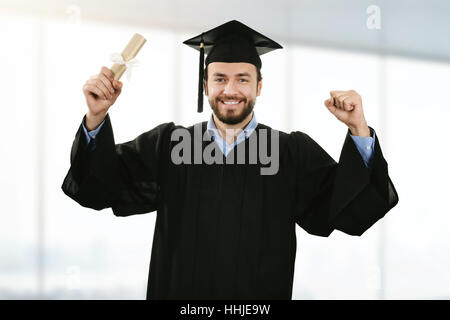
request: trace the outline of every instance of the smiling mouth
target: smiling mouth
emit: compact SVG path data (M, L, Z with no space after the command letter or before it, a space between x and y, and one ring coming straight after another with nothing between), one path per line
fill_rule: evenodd
M230 107L239 105L239 104L244 101L243 100L235 101L228 101L218 100L224 105Z

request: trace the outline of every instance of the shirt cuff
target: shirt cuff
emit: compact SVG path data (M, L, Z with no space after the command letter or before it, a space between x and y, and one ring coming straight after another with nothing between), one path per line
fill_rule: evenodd
M358 150L361 155L365 165L369 168L371 167L371 161L373 157L373 153L375 142L376 137L375 136L375 132L371 127L370 129L371 137L369 137L355 136L350 133L350 135L354 142Z
M85 115L82 121L82 122L82 124L83 130L85 134L86 138L86 143L89 144L91 140L91 139L95 139L96 136L100 130L104 123L105 119L101 122L101 123L95 130L87 131L85 124Z

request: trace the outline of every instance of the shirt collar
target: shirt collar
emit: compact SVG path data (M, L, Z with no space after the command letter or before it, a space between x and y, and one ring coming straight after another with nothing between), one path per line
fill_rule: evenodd
M255 112L253 111L252 119L251 120L240 134L239 136L243 135L246 137L250 136L250 135L256 128L258 124L257 120L256 119ZM213 115L212 114L208 121L207 126L207 130L211 132L211 134L215 136L216 135L220 135L216 126L213 119Z

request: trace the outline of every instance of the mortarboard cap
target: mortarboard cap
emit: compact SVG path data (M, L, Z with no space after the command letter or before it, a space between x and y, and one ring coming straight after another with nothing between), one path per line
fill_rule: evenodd
M185 41L182 43L200 51L199 76L198 99L198 112L203 112L203 87L204 69L209 63L216 62L247 62L252 64L261 69L262 64L259 56L273 50L283 48L280 44L261 34L238 21L233 20ZM207 55L206 62L204 58L205 52Z

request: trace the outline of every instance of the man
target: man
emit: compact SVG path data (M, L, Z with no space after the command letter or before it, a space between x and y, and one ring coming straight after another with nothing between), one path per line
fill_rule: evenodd
M147 293L147 299L291 299L296 247L295 223L313 235L328 236L336 229L351 235L361 235L398 203L398 196L388 174L387 167L373 129L369 128L363 114L361 97L354 91L332 91L325 104L331 113L349 128L338 165L310 136L298 131L289 134L277 131L256 121L253 108L262 88L260 55L282 46L237 21L232 21L184 42L200 51L199 111L202 110L203 88L214 113L209 121L185 129L166 122L126 143L115 144L108 111L121 93L122 84L114 80L111 71L103 67L100 73L87 81L83 89L88 107L88 111L76 135L71 154L71 167L61 187L66 194L83 206L99 210L110 207L118 217L157 211ZM278 155L276 171L264 175L261 170L268 165L264 158L254 159L255 141L258 154ZM190 134L188 145L194 148L175 151L179 146L176 133L181 129ZM195 158L211 149L216 161L210 164ZM244 151L244 163L236 162L239 149ZM208 53L204 70L203 54Z

